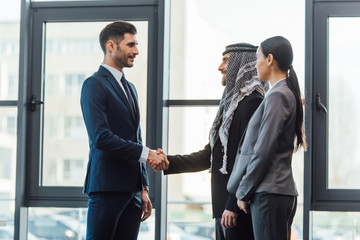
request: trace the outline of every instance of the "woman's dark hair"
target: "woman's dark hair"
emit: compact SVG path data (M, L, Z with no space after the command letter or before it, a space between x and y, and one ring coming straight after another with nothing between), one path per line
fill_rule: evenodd
M270 54L272 54L280 70L287 73L287 78L286 80L289 87L294 94L296 98L296 128L295 133L297 140L295 150L296 151L302 146L306 150L307 146L305 132L304 134L303 119L304 113L300 89L297 76L294 70L292 65L293 57L293 53L291 45L289 41L285 38L281 36L276 36L267 39L261 43L260 47L265 57L266 57Z
M122 21L116 21L111 23L106 26L102 30L99 35L99 41L104 54L106 54L106 43L110 40L114 40L117 44L122 40L123 40L125 32L126 33L130 33L135 35L137 32L136 27L132 24L128 22Z

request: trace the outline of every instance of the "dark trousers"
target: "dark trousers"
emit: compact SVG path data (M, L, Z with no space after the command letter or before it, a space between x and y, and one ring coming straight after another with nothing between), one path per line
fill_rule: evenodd
M239 214L238 218L237 219L237 224L235 227L226 229L221 225L221 218L217 218L216 221L216 227L215 225L216 233L216 240L254 240L253 230L251 216L250 214Z
M88 203L87 230L86 240L136 240L139 232L140 222L142 211L141 196L140 192L100 192L96 193L90 193Z
M221 223L221 218L216 218L215 221L215 228L216 240L225 240L225 229Z
M291 232L291 225L296 211L297 203L297 197L293 196L275 194L261 193L255 193L250 205L255 239L258 240L289 240Z

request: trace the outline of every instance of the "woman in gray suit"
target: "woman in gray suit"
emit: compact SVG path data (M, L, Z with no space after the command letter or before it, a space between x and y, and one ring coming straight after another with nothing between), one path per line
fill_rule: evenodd
M241 148L238 153L228 184L228 190L236 194L239 208L247 213L251 212L255 238L257 240L290 240L291 226L296 209L298 195L293 177L291 165L293 152L302 147L307 148L303 126L303 109L300 90L296 74L292 66L293 54L290 42L282 36L275 36L262 42L257 51L257 68L259 80L271 82L272 87L269 91L249 122L247 131Z

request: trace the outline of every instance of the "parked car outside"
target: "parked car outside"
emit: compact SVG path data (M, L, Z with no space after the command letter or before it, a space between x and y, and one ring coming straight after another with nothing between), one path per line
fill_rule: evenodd
M7 225L9 226L1 226L0 229L0 240L13 240L14 238L14 228L15 227ZM30 233L28 233L28 240L43 240L39 238Z

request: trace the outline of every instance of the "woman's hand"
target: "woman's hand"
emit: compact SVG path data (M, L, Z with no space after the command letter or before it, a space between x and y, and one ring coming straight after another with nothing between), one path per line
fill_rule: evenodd
M246 214L250 213L249 204L246 202L239 200L237 200L237 204L240 210L243 210Z

